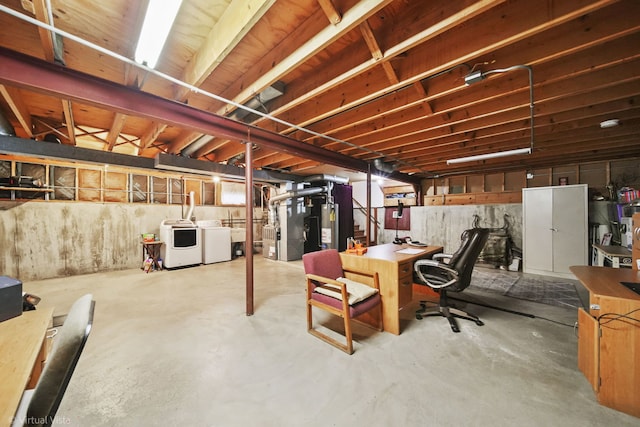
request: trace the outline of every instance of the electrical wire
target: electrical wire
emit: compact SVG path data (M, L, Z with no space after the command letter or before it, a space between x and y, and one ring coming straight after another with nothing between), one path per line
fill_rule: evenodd
M568 324L558 321L544 317L528 313L518 311L495 306L491 305L463 299L453 297L449 296L448 299L458 301L493 309L517 315L534 319L539 319L544 320L564 326L574 328L574 324Z
M640 319L629 316L636 312L640 312L640 308L638 308L623 314L617 313L605 313L598 316L597 320L600 325L605 325L614 321L621 321L621 319L631 320L631 321L640 323ZM606 321L602 321L603 318Z

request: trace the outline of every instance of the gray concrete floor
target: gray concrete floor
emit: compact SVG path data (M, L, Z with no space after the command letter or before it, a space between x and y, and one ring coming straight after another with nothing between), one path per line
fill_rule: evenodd
M399 337L357 325L355 351L351 357L306 333L304 276L301 263L272 261L255 256L255 315L245 316L245 258L219 264L145 274L137 269L24 283L24 290L42 297L41 305L55 306L55 314L64 314L75 299L90 291L96 302L94 326L57 416L70 426L419 426L639 426L639 419L599 405L590 386L577 367L576 310L539 304L476 291L465 292L461 297L540 316L533 319L481 306L468 305L486 324L482 327L460 320L461 333L453 334L444 318L432 317L417 321L414 317L417 301L402 312L404 331ZM318 314L320 322L336 326L334 320Z

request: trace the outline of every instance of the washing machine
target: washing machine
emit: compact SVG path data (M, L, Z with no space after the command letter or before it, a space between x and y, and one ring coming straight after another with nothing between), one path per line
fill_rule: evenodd
M222 227L219 220L200 220L195 223L201 231L202 243L202 255L203 263L207 264L231 260L231 229L228 227Z
M197 265L202 263L202 249L200 231L196 225L191 220L177 219L173 220L167 219L162 222L160 226L160 240L164 243L161 246L161 255L164 267L169 268L183 267L193 265Z

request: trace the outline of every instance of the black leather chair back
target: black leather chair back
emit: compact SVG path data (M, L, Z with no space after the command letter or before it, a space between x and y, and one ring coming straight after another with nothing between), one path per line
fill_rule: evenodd
M459 249L453 255L448 265L459 272L459 281L447 290L457 292L467 288L470 284L472 272L478 257L485 245L489 235L489 229L481 228L472 228L464 231L462 237L463 241Z

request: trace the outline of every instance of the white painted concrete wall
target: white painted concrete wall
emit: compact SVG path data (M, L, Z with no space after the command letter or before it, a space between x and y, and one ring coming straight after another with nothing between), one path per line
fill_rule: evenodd
M140 267L142 260L140 237L142 233L158 233L161 220L182 218L183 207L172 205L122 204L71 202L18 202L2 201L0 205L0 274L26 281ZM511 232L516 246L522 247L522 209L520 204L500 205L411 207L411 232L399 232L400 236L409 235L414 240L442 246L449 254L457 249L462 231L473 226L473 214L477 213L482 218L481 227L500 227L503 223L503 213L509 213L512 226ZM238 220L244 218L244 207L209 207L197 206L194 211L196 219ZM389 230L384 230L384 208L376 208L381 225L378 243L392 242L395 236L393 224ZM364 216L356 209L354 213L355 221L364 228ZM254 230L254 239L259 241L261 230ZM255 216L260 217L261 211L257 208Z
M474 214L480 215L480 227L496 228L504 226L503 214L509 214L510 230L515 246L521 248L522 242L522 204L492 204L490 205L435 206L410 206L410 231L399 230L399 237L409 236L414 240L444 247L444 253L452 253L459 247L460 237L463 231L473 226ZM390 225L388 231L384 227L384 208L377 208L377 216L381 225L378 235L378 244L394 242L395 237L395 223ZM354 209L354 219L361 229L365 229L365 218L363 214Z
M17 278L23 281L92 273L101 271L127 269L140 267L142 260L141 233L158 233L161 220L181 218L183 209L181 205L120 204L72 202L4 202L0 203L0 274ZM197 220L206 219L237 220L245 217L245 207L220 207L198 206L193 210ZM254 240L262 238L254 232ZM262 212L256 212L256 218Z
M352 183L352 197L357 201L363 206L366 206L367 202L367 190L366 181L361 181ZM371 205L373 208L382 207L384 204L384 195L381 189L376 180L372 180L371 189Z

